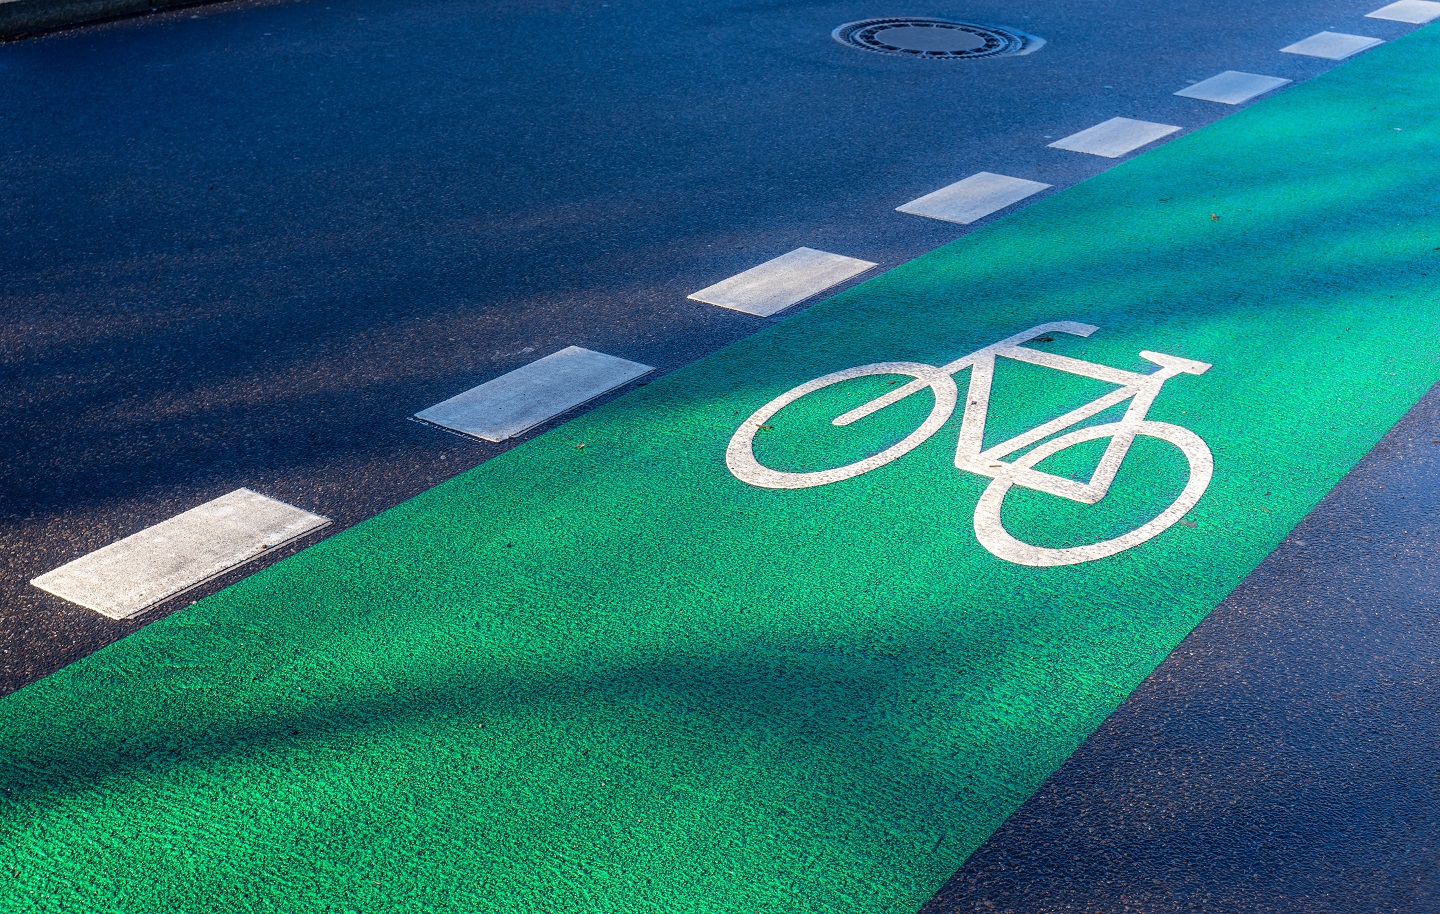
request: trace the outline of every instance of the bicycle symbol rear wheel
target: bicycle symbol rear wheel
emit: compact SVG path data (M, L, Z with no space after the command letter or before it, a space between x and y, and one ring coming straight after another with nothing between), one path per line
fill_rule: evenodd
M827 484L855 477L886 464L908 453L938 431L953 414L958 398L957 386L950 374L934 366L907 362L885 362L861 366L828 374L796 387L766 404L744 421L733 435L726 452L726 464L732 474L741 481L758 487L778 489L799 489ZM754 454L754 438L762 426L767 426L780 411L805 396L827 387L857 378L886 374L911 376L929 386L934 395L935 402L928 416L916 430L897 443L867 458L832 469L806 472L790 472L772 469L759 463Z
M997 558L1028 566L1047 567L1077 564L1113 555L1151 539L1180 520L1202 497L1213 475L1213 456L1202 438L1184 427L1156 421L1140 421L1135 428L1136 434L1167 441L1179 448L1188 460L1190 476L1178 498L1155 518L1140 527L1114 538L1091 544L1064 548L1039 547L1022 542L1006 531L1001 523L1001 504L1014 484L1007 476L998 476L984 490L975 509L974 526L978 541ZM1077 430L1045 442L1012 462L1012 466L1028 469L1065 448L1098 438L1111 437L1124 428L1120 423L1107 423Z

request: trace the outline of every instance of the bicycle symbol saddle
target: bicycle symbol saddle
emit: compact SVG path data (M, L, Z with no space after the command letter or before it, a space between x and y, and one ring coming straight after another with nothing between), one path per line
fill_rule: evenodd
M1024 343L1053 332L1088 337L1098 328L1077 321L1046 322L939 367L915 362L881 362L838 371L802 384L772 400L742 422L730 440L725 461L733 476L757 488L798 489L829 484L859 476L902 457L938 432L952 416L960 399L953 375L968 368L971 372L955 456L955 467L991 478L975 508L974 525L978 541L998 558L1027 566L1054 566L1076 564L1113 555L1149 540L1178 521L1201 499L1213 475L1213 459L1207 444L1189 428L1144 418L1166 381L1181 374L1201 375L1211 367L1208 363L1142 350L1139 355L1158 367L1151 373L1132 372L1025 347ZM847 426L925 389L931 389L935 402L928 416L913 433L878 453L843 466L813 472L786 472L761 465L754 455L754 437L783 409L809 394L850 380L875 375L907 375L916 379L831 420L835 426ZM1014 538L1002 526L1000 510L1005 495L1014 485L1093 505L1106 496L1137 435L1164 440L1178 447L1189 463L1189 478L1178 498L1154 519L1118 536L1092 544L1061 548L1037 547ZM1064 415L989 448L982 449L996 359L1002 357L1116 384L1120 387ZM1110 438L1094 474L1086 484L1036 469L1037 464L1068 447L1103 438ZM1119 420L1060 433L1129 399L1130 403ZM1008 462L1002 459L1033 445L1038 446Z

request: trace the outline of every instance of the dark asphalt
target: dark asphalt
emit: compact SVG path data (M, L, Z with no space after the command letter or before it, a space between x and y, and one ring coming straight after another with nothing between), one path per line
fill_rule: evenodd
M490 3L356 1L220 6L170 13L0 47L0 213L5 401L0 407L1 692L12 690L132 630L34 590L29 578L242 484L336 519L331 533L388 507L499 451L406 421L409 414L564 345L578 344L670 370L755 330L763 321L686 300L685 294L802 244L893 265L962 233L959 227L895 213L893 207L980 169L1067 185L1109 166L1109 161L1045 148L1046 141L1119 114L1197 127L1229 110L1169 93L1228 67L1305 79L1331 64L1275 51L1319 28L1355 21L1355 0L1293 10L1216 0L1205 8L1161 9L1136 1L1082 5L976 3L961 11L926 0L907 13L957 13L1038 33L1050 43L1032 56L970 62L901 60L844 48L828 37L834 25L886 10L859 0L818 4ZM1402 33L1406 27L1369 20L1355 23L1376 36Z
M1435 388L1224 603L1203 622L1039 792L1011 817L925 909L925 914L1031 912L1231 912L1251 914L1432 914L1440 911L1440 585L1440 388Z
M35 575L241 485L336 519L328 536L504 450L409 421L409 414L567 344L581 345L670 370L753 332L768 322L686 300L688 293L803 244L892 266L963 233L963 228L892 212L895 206L981 169L1068 186L1113 164L1044 144L1117 114L1196 128L1232 110L1169 93L1227 68L1304 79L1333 65L1277 50L1324 28L1394 38L1409 26L1360 18L1382 0L1280 5L1224 0L1181 6L1117 2L807 3L350 1L202 7L0 46L0 310L0 380L0 693L11 691L260 566L257 562L136 622L114 623L29 587ZM1435 758L1435 674L1418 675L1434 624L1425 618L1427 527L1361 498L1394 472L1411 487L1434 485L1434 464L1418 462L1430 436L1413 431L1417 465L1397 467L1379 450L1288 544L1220 610L946 889L943 911L991 903L1024 911L1121 910L1132 896L1154 910L1278 910L1305 887L1329 887L1340 906L1385 889L1404 892L1410 870L1382 864L1403 845L1403 816L1435 814L1434 795L1403 774ZM844 48L828 37L834 26L868 15L946 15L1019 28L1049 41L1032 56L972 62L907 61ZM1435 861L1434 827L1411 836L1406 866ZM1420 564L1381 559L1359 536L1394 543ZM1434 396L1407 421L1434 425Z

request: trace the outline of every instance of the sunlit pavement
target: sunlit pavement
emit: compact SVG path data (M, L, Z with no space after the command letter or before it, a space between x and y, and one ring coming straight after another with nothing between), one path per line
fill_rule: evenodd
M411 414L564 345L580 344L668 371L758 329L766 322L685 299L692 292L802 245L892 266L965 231L893 211L894 207L983 169L1064 187L1110 164L1045 144L1115 115L1195 128L1225 112L1170 93L1225 68L1302 80L1330 64L1276 53L1278 48L1327 27L1392 38L1406 27L1360 17L1367 9L1270 10L1262 23L1216 8L1181 23L1172 10L967 11L967 18L1013 25L1049 40L1037 55L975 64L872 58L829 41L830 27L875 12L850 4L763 13L657 10L622 17L614 6L462 14L454 8L278 7L195 11L2 49L0 76L10 84L7 229L10 383L7 447L7 673L16 686L136 627L103 619L28 587L29 578L237 486L249 486L350 525L501 450L405 420ZM936 905L994 904L1028 911L1136 904L1148 909L1422 910L1434 859L1433 797L1415 776L1435 741L1421 710L1434 695L1423 609L1427 514L1369 510L1359 493L1406 484L1425 505L1429 440L1424 406L1308 522L1320 531L1271 558L960 874ZM1353 599L1368 634L1297 640L1270 635L1279 620L1354 627ZM1117 764L1115 746L1160 746L1165 762ZM1412 550L1414 569L1356 548L1356 540ZM1238 795L1292 798L1247 815L1224 803ZM1294 584L1294 565L1325 568L1312 592ZM1212 725L1230 711L1257 724L1240 732ZM1152 818L1152 792L1183 813ZM1175 701L1200 708L1175 724ZM1278 684L1258 672L1299 669ZM1310 695L1309 717L1285 700Z

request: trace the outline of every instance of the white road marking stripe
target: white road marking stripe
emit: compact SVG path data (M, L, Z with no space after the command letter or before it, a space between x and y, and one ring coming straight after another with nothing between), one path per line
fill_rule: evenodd
M896 211L961 224L969 224L1050 187L1048 184L986 172L981 172L898 207Z
M518 435L552 418L654 370L649 366L575 346L571 346L527 364L415 414L418 418L461 433L493 442L499 442Z
M1097 125L1051 143L1049 147L1111 158L1117 158L1170 134L1179 131L1180 127L1120 117L1116 117Z
M1366 17L1415 24L1425 24L1440 18L1440 4L1431 0L1399 0L1366 15Z
M1287 79L1238 71L1226 71L1174 93L1178 96L1231 105L1242 103L1291 82Z
M877 266L870 262L805 247L801 247L692 294L690 299L766 318Z
M1342 33L1324 31L1281 49L1281 52L1333 60L1341 60L1383 43L1381 39Z
M32 580L31 585L114 619L130 618L174 596L214 578L275 547L327 525L331 521L242 487L88 554Z

